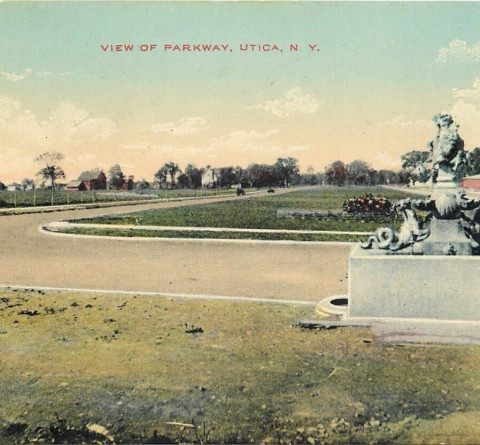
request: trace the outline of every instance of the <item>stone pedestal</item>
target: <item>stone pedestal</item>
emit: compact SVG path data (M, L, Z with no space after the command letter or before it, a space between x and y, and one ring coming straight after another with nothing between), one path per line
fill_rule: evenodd
M429 227L430 229L430 234L428 238L418 245L421 252L425 255L472 255L472 249L470 240L466 236L461 224L461 219L442 220L433 218Z
M372 327L384 339L390 335L392 341L398 342L399 337L405 342L420 341L450 343L469 343L480 344L480 256L462 256L394 254L390 252L375 250L363 250L357 245L350 255L348 309L345 321L355 325L361 322ZM465 340L469 330L471 330L471 338Z
M357 245L349 257L349 286L348 317L393 318L413 318L447 320L480 320L480 257L474 256L399 255L375 250L363 250Z

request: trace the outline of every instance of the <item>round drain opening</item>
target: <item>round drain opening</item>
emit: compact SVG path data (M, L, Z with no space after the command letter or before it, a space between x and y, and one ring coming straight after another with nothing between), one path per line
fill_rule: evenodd
M335 296L331 296L323 300L317 305L316 310L317 314L324 316L325 314L330 315L337 315L346 316L348 311L348 295L337 295Z
M335 298L331 300L330 299L330 304L340 307L347 307L348 305L348 298Z

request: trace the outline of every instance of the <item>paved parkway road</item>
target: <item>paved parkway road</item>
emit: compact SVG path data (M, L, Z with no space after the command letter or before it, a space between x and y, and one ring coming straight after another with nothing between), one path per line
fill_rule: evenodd
M350 246L343 245L296 243L282 244L266 243L141 239L96 239L55 236L39 233L39 225L49 222L66 219L191 204L191 201L183 201L110 208L81 210L36 214L0 216L0 285L32 286L106 290L277 299L315 302L327 296L347 293L347 263Z

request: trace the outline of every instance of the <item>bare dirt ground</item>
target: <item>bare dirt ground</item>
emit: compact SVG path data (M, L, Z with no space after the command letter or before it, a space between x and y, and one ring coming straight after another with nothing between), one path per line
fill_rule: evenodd
M29 443L163 443L368 444L480 444L480 355L476 346L386 346L376 341L368 328L345 328L317 331L300 329L297 325L299 320L310 315L310 306L189 300L135 296L13 290L0 294L0 444Z
M211 241L159 240L126 240L74 238L49 236L38 232L38 225L57 220L86 217L192 204L200 201L183 201L101 209L94 209L36 214L1 216L0 221L0 284L15 285L62 287L81 289L99 289L121 291L137 291L184 294L217 295L311 301L317 301L329 295L347 292L346 274L349 246L337 245L326 245L254 243L239 243ZM210 198L200 202L211 202L233 198Z

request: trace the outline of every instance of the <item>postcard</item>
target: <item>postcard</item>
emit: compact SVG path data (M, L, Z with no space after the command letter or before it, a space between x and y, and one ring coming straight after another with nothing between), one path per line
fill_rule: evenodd
M0 443L479 443L479 405L477 277L476 253L480 244L478 187L480 170L480 2L266 2L0 1L0 358ZM401 320L395 333L370 329L377 318ZM352 322L332 323L349 310ZM407 330L412 335L404 348L397 344ZM326 315L321 300L338 307ZM411 320L428 327L418 335ZM468 200L460 186L469 187Z

